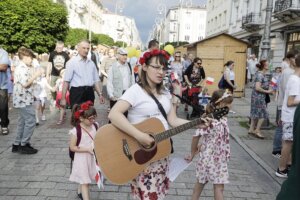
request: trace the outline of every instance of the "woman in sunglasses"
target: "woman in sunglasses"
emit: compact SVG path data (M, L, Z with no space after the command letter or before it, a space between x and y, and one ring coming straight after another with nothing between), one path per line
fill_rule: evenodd
M205 78L205 72L203 67L202 66L202 59L198 57L195 57L191 65L189 66L185 72L184 77L185 81L188 85L189 86L188 97L192 104L194 105L198 104L198 94L199 94L201 89L201 85ZM192 117L196 117L198 114L194 108L193 109L191 116Z

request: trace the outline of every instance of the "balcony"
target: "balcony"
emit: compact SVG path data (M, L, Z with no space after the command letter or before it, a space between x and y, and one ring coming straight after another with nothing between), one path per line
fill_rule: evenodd
M275 2L274 13L273 17L283 22L287 22L295 20L300 19L300 4L298 0L276 0Z
M261 20L261 15L258 13L250 13L246 15L247 16L242 17L242 28L247 31L250 32L252 32L257 31L263 27L262 18Z

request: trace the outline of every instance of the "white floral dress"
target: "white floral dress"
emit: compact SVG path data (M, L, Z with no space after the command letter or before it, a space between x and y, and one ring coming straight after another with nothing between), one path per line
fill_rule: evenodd
M199 154L199 158L196 167L196 176L198 179L199 183L213 182L211 183L216 184L222 184L229 183L229 179L228 168L227 164L229 160L230 156L229 133L229 128L227 122L227 118L222 118L219 120L213 120L210 127L205 128L197 129L194 136L199 136L203 137L202 140L201 150Z
M145 200L159 200L163 199L166 195L169 188L169 179L166 174L168 173L169 167L169 161L168 157L163 159L159 160L152 163L137 177L131 182L131 186L133 197L134 199Z

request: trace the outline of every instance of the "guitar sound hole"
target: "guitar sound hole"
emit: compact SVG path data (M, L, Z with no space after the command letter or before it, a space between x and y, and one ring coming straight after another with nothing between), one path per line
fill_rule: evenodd
M148 150L146 151L142 149L139 150L134 153L134 158L137 164L144 164L146 163L154 157L157 152L157 147L154 148L154 149L150 151Z

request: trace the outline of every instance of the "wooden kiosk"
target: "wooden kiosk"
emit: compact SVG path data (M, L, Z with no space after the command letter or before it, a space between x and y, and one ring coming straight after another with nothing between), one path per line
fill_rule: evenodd
M203 62L204 69L207 77L211 77L215 79L213 85L207 85L210 95L214 90L218 89L218 83L221 78L223 74L224 69L224 65L227 61L231 60L235 62L234 73L235 71L235 82L238 86L234 93L234 97L243 97L245 94L246 68L247 54L248 43L242 40L236 38L226 33L221 34L217 35L206 38L203 40L190 44L186 45L188 53L192 53L196 58L196 56L201 58Z

